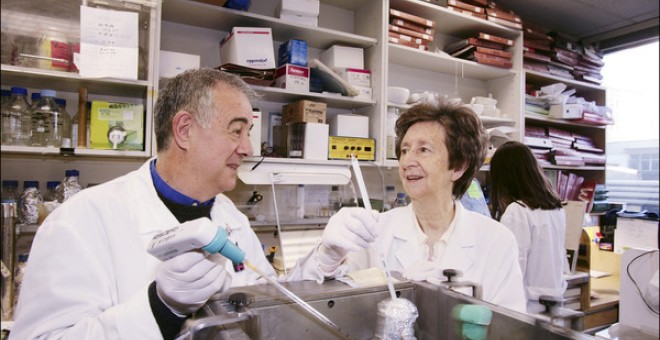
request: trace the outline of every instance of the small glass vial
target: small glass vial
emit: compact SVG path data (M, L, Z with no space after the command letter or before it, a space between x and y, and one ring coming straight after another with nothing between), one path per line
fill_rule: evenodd
M398 192L400 193L397 193L396 199L394 203L393 207L405 207L409 202L408 203L407 195L404 193Z
M386 186L385 199L384 206L384 210L390 210L394 206L397 195L396 196L395 186Z
M18 206L19 204L19 222L25 224L37 224L39 220L39 207L43 202L43 197L39 189L39 181L24 181L24 190L19 199Z

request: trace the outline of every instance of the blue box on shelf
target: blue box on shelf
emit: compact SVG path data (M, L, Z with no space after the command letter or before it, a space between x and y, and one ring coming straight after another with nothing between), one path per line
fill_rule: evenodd
M279 47L278 52L278 66L281 66L285 64L292 64L305 67L307 66L307 43L305 40L291 39L286 42L282 43Z

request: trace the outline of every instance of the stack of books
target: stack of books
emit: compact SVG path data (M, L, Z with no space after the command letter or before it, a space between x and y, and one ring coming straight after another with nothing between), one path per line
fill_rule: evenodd
M541 165L577 166L576 167L588 165L604 166L606 162L606 156L604 150L596 146L590 137L561 129L552 127L542 127L529 125L525 127L525 133L524 142L532 151Z
M552 50L552 45L553 38L548 35L546 29L528 22L524 22L523 27L523 68L545 73L549 73L549 65L551 62L549 55Z
M447 8L453 11L472 16L485 20L487 17L486 12L486 8L488 4L486 0L475 0L471 1L465 0L466 1L452 0L447 0Z
M512 68L511 58L513 53L504 50L514 45L513 40L481 32L477 36L457 41L445 46L444 51L454 57L475 61L484 64L504 68Z
M603 77L601 71L604 65L603 56L602 52L601 52L590 45L588 46L583 46L584 53L579 55L577 63L574 67L574 74L576 79L583 81L594 83L599 85L602 83Z
M401 11L394 9L390 9L390 20L388 36L388 42L395 44L405 46L421 50L429 50L428 46L433 41L435 32L435 21L427 19Z
M513 11L507 10L497 5L494 1L490 1L487 9L486 10L487 20L501 25L520 30L522 30L523 26L521 18L516 14Z

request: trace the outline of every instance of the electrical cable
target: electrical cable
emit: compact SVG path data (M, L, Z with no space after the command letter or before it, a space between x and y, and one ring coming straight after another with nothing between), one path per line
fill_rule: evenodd
M641 291L639 285L636 281L632 276L630 272L630 268L632 264L640 258L647 255L660 251L660 250L655 249L657 250L653 250L645 252L637 256L630 261L626 267L626 271L629 278L635 286L642 300L649 310L655 314L660 314L658 310L653 309L653 308L648 302Z
M275 182L278 180L275 178L275 174L271 173L270 175L271 179L271 185L273 197L273 203L275 214L276 222L276 226L278 234L281 243L282 238L282 235L280 222L276 196L275 187ZM281 252L282 263L282 267L284 268L285 277L286 276L288 275L284 253L283 249Z

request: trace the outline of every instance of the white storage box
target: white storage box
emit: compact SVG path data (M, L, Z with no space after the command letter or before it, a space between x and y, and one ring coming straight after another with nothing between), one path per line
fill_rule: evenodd
M280 14L289 14L307 16L312 16L317 17L320 12L320 0L280 0L276 8L276 16L281 18Z
M262 113L259 109L253 108L253 126L250 132L250 137L251 145L253 149L253 156L261 156L262 127Z
M267 27L233 27L231 31L223 40L220 44L221 64L231 63L243 66L260 69L271 69L275 68L275 62L273 42L271 28Z
M337 114L329 117L330 135L337 136L367 138L369 137L369 117L355 114Z
M310 26L314 26L314 27L318 26L318 17L316 16L302 15L285 13L281 13L279 16L280 19L287 22L303 25Z
M281 66L276 70L275 77L275 87L283 88L290 91L301 92L309 92L309 69L310 68L291 64L286 64Z
M356 86L371 87L371 74L370 70L357 69L351 68L345 68L343 69L339 69L335 70L338 74L350 84Z
M320 123L305 123L304 145L303 154L303 159L324 160L328 160L329 129L329 125Z
M198 69L200 65L200 56L196 55L160 50L159 72L159 76L163 78L172 78L186 70L191 69Z
M320 57L320 61L328 67L334 69L343 69L347 68L364 69L364 49L359 48L335 45L321 53Z
M553 118L560 119L581 119L583 116L583 108L582 104L553 104L555 105L550 105L549 116Z

